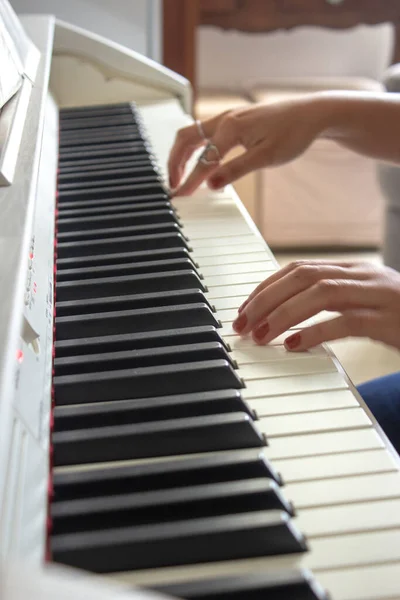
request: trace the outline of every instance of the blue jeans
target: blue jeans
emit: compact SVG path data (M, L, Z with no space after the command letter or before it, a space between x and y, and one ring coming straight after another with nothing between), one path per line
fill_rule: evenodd
M399 454L400 454L400 372L399 372L361 384L357 389L385 433Z

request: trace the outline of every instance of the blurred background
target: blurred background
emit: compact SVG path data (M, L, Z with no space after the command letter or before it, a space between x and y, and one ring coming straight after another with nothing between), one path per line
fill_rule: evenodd
M19 13L50 13L135 50L167 66L191 80L194 92L193 112L197 118L204 119L224 110L323 89L362 90L368 93L383 92L400 93L400 0L112 0L10 0L14 8ZM250 174L235 184L235 188L257 226L282 266L293 259L307 257L383 261L400 270L400 171L397 167L377 165L374 161L355 155L327 140L319 140L301 157L291 164ZM400 354L367 340L346 340L331 345L355 383L400 369Z

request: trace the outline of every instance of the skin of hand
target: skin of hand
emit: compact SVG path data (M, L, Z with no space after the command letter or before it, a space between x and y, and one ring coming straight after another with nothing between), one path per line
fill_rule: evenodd
M293 160L304 152L316 138L321 137L330 139L358 153L374 158L400 164L400 94L361 92L317 92L299 96L291 99L228 111L201 123L207 140L216 146L222 159L233 148L239 146L245 150L241 155L224 164L205 166L199 162L186 180L182 182L186 164L194 151L205 144L195 124L179 130L170 153L168 164L170 183L174 195L191 195L204 180L211 189L219 189L252 171L264 167L275 167Z
M239 309L239 315L232 325L236 332L242 335L251 334L257 344L264 345L291 328L323 311L333 311L340 314L331 319L313 324L289 336L285 341L286 350L303 351L321 343L351 336L368 337L394 347L400 350L400 273L388 267L355 262L335 263L320 261L297 261L282 269L265 280L257 287Z

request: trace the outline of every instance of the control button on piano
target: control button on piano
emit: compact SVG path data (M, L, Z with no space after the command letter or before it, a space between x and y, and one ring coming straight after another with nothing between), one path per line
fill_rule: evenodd
M67 357L55 358L54 362L55 376L63 375L93 372L100 370L114 370L166 364L178 364L184 362L220 359L228 361L233 368L237 368L235 361L219 342L207 342L198 344L188 344L176 346L168 346L157 348L113 352Z
M73 300L56 303L58 316L78 315L103 312L111 312L115 310L124 310L144 308L160 306L167 306L189 304L197 304L202 303L207 305L210 310L214 312L214 308L209 302L201 290L194 288L193 289L168 291L139 294L116 296L109 296L102 298L89 298L82 300Z
M147 235L128 236L120 237L116 239L104 238L96 240L88 240L73 242L57 242L57 254L59 258L64 258L87 256L91 256L96 253L101 254L158 249L183 247L189 250L188 240L179 232L162 233Z
M243 383L238 374L226 360L219 359L198 362L137 368L133 371L127 370L120 370L107 372L60 376L54 378L56 405L84 402L93 402L148 397L159 395L169 395L179 393L186 393L235 388L239 389L243 387Z
M323 589L317 582L311 573L305 570L297 571L277 570L276 572L268 573L256 572L245 575L226 578L207 579L152 587L154 591L185 600L290 600L328 600L328 596Z
M277 511L262 511L251 513L182 521L178 523L165 523L97 532L63 534L53 538L51 544L53 558L58 562L96 572L104 572L151 568L173 565L182 565L207 561L220 561L229 559L301 552L306 550L305 541L290 521L288 514Z
M54 410L54 432L67 431L73 429L88 429L92 427L100 427L106 425L113 425L182 418L231 412L245 412L255 419L254 414L243 400L238 390L227 390L170 396L161 396L153 398L115 401L97 404L89 404L66 406L57 406Z
M102 352L107 352L145 348L156 348L178 344L211 342L215 341L219 343L228 351L231 349L219 335L217 329L213 326L200 326L198 327L189 327L169 329L138 333L125 333L117 335L97 336L86 338L59 340L55 342L56 354L57 357L78 355L83 354L96 354Z
M281 485L281 477L265 457L261 451L253 450L237 450L230 452L208 453L198 457L145 462L139 464L75 470L56 470L53 475L53 484L54 494L52 500L56 503L61 500L90 498L113 494L127 494L135 492L176 488L180 488L183 481L188 486L243 480L258 478L269 478Z
M293 507L283 496L276 483L268 479L247 479L245 487L242 481L236 481L153 491L147 491L128 494L114 495L78 500L71 500L54 503L51 508L52 530L53 537L65 533L99 531L113 528L132 527L153 523L174 522L232 514L246 513L258 511L281 510L293 516Z
M67 316L69 317L56 317L57 339L61 340L73 338L110 335L139 332L154 331L177 327L211 325L219 328L219 323L206 303L195 304L156 307L152 308Z
M56 432L53 434L54 466L76 465L88 463L168 456L235 449L262 447L266 444L265 438L257 429L253 421L247 413L227 413L220 415L212 415L151 422Z

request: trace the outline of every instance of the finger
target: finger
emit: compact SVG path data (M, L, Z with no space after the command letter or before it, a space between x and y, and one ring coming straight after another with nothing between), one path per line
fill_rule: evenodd
M322 343L345 338L350 336L357 337L368 337L374 339L379 339L382 335L382 329L387 329L387 327L382 327L384 319L379 311L361 310L359 311L348 311L339 317L318 323L293 334L286 338L284 344L286 349L290 351L304 351L309 349Z
M240 156L236 157L223 165L215 169L215 170L209 178L207 182L208 186L212 189L219 189L235 181L245 175L263 166L264 161L261 148L257 147L246 152Z
M354 310L376 309L377 305L371 302L373 296L375 296L374 291L368 284L347 280L324 280L292 297L274 310L253 327L253 338L255 342L262 345L266 344L279 335L296 325L324 310L343 312Z
M195 123L187 127L181 129L177 132L173 146L170 152L168 162L169 182L172 189L176 188L179 184L187 162L196 149L205 144L206 140L200 135L197 125ZM204 135L208 138L213 137L218 124L226 113L221 114L201 122Z
M264 287L259 286L260 291L251 298L241 311L238 318L233 322L233 327L238 333L247 334L276 309L280 306L280 314L285 315L284 321L286 329L323 310L341 310L337 308L328 308L325 304L334 300L333 295L339 290L341 282L343 289L346 281L356 287L358 281L353 278L350 271L340 266L307 264L292 270L280 277L276 277L279 273L272 276L266 280ZM299 295L308 290L308 295ZM307 307L305 316L303 306ZM262 341L266 343L263 336Z
M199 161L186 180L179 188L174 191L174 195L178 196L189 195L193 193L201 184L204 181L219 167L219 163L215 164L206 165ZM237 145L236 138L236 133L231 125L231 122L227 122L226 126L221 125L217 129L214 136L208 141L217 148L217 152L212 153L210 150L210 155L215 156L221 160L231 149Z
M334 262L327 260L300 260L290 263L275 273L258 285L243 304L239 308L238 313L242 312L247 305L259 294L274 283L281 280L290 275L290 276L304 282L300 289L304 289L308 285L312 285L321 278L339 278L343 279L348 278L364 280L369 278L370 274L368 270L368 265L352 262ZM289 282L293 281L288 279Z

